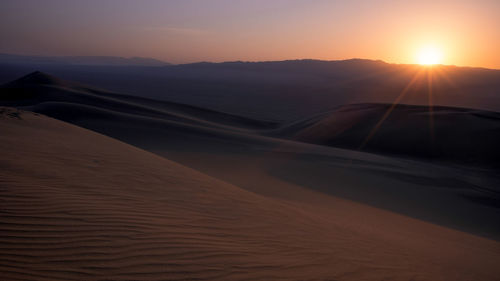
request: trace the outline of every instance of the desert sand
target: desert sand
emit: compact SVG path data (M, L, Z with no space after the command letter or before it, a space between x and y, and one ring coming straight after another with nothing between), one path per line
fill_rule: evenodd
M499 280L500 240L499 184L496 142L500 141L498 112L452 107L436 107L432 111L436 134L430 139L428 107L400 105L393 108L396 118L388 118L366 145L360 147L390 105L384 104L353 104L290 122L265 121L173 102L164 102L114 93L36 72L0 87L0 124L0 199L2 203L0 219L0 273L5 280ZM428 154L416 153L415 147L422 147Z
M36 72L0 87L0 105L12 106L39 113L92 130L157 154L259 194L314 201L326 194L364 203L448 227L494 239L500 240L500 213L498 208L500 200L500 179L498 175L498 150L495 145L500 142L498 113L483 110L447 107L435 107L432 112L435 136L431 138L429 126L429 108L421 106L398 105L365 147L358 149L378 121L383 117L388 105L382 104L364 104L348 105L304 119L282 123L257 120L182 104L158 101L108 92L65 80L40 72ZM309 194L319 194L310 199Z
M453 230L347 200L330 197L331 208L322 207L256 194L132 146L97 133L40 115L2 107L0 146L2 167L0 177L2 205L1 226L0 271L6 280L250 280L496 280L500 274L497 261L500 257L500 244L495 241Z

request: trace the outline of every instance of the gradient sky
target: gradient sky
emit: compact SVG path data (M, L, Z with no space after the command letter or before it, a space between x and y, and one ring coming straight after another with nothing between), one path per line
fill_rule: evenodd
M1 0L0 5L0 52L6 53L42 55L98 55L151 57L175 63L202 61L222 61L243 60L254 61L310 58L328 60L354 58L378 59L396 63L416 63L419 50L428 45L432 45L442 50L444 64L488 67L500 69L500 0L448 1L390 1L264 0L175 0L169 1L147 0Z

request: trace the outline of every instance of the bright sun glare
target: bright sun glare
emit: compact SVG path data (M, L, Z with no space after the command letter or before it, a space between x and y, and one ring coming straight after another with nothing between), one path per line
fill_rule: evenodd
M418 55L418 63L422 65L431 65L438 64L442 62L442 54L440 50L434 47L426 47L421 49Z

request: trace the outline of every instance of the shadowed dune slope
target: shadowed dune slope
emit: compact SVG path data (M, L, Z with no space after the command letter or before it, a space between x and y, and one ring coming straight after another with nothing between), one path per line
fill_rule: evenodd
M304 210L294 204L251 193L121 142L50 118L13 109L2 108L0 116L0 167L0 199L2 203L0 222L0 274L6 280L293 280L498 280L500 273L497 262L500 257L500 243L346 201L338 200L338 213L323 213Z
M181 121L189 124L202 125L207 127L228 128L235 130L246 130L267 129L276 127L276 123L256 120L186 105L110 93L68 81L63 80L41 72L34 72L0 87L0 101L3 106L15 106L36 107L45 114L67 121L72 121L79 114L60 114L56 111L44 110L46 106L54 103L65 104L75 106L91 107L106 111L112 111L118 113L132 114L144 117L157 118L172 121Z
M0 87L0 105L11 106L36 112L92 130L149 150L161 150L166 147L180 149L193 148L227 150L231 147L252 146L256 144L275 145L276 141L259 136L259 132L271 130L278 127L278 123L257 120L195 107L187 105L152 100L129 96L110 93L94 89L69 81L65 81L41 72L35 72Z
M497 145L500 141L500 113L462 108L417 106L409 105L397 105L393 107L387 104L356 104L343 106L333 111L295 122L274 131L272 135L309 143L367 151L387 155L407 156L423 159L500 168L498 160L500 156L500 150Z
M43 114L99 132L144 148L158 148L158 144L183 145L185 140L204 136L207 140L215 138L214 143L224 139L228 142L241 142L250 137L252 142L260 135L289 139L302 142L352 149L356 149L386 155L392 155L438 161L499 168L500 150L496 147L500 140L500 113L481 110L438 106L434 107L409 105L398 105L393 108L388 104L364 104L344 105L335 110L319 114L309 118L282 124L252 119L191 106L110 93L94 89L38 72L35 72L0 87L0 105L18 107Z

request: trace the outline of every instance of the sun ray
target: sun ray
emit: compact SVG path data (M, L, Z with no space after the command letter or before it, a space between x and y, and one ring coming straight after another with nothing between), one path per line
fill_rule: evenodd
M455 88L457 88L458 87L456 83L453 81L451 79L448 74L447 74L445 69L441 68L435 68L436 73L441 77L451 86Z
M382 117L372 129L368 135L362 143L358 148L358 150L362 150L376 133L379 129L383 123L389 116L394 109L399 103L413 85L417 80L418 79L422 71L423 70L419 70L414 76L404 89L402 91Z
M429 128L430 132L431 144L433 147L435 137L434 134L434 130L433 109L433 80L434 72L432 71L427 71L428 92L428 96L429 114Z

